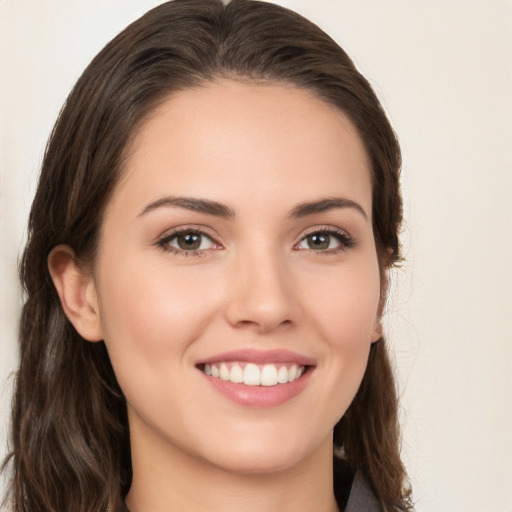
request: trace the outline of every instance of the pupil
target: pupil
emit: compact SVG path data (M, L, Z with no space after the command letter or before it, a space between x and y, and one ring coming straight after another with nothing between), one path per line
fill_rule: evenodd
M199 248L201 243L201 235L190 233L178 236L178 244L181 249L188 250L195 250Z
M318 250L319 249L328 249L330 242L330 236L323 234L315 234L308 237L308 244L309 248Z

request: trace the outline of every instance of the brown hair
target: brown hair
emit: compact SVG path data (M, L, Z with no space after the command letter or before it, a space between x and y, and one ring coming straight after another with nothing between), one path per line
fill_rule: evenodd
M66 318L45 262L51 249L62 242L72 247L80 261L93 262L103 212L121 172L124 149L141 121L171 93L220 78L282 82L309 90L346 113L360 132L373 168L373 225L382 274L399 259L398 233L402 216L399 186L400 152L396 137L371 87L344 52L329 36L303 17L273 4L246 0L234 0L226 5L219 0L177 0L160 5L133 23L104 48L89 65L73 89L59 117L48 144L29 221L29 237L21 263L20 275L26 297L20 328L21 360L13 403L12 426L12 451L6 460L12 464L13 475L10 494L15 512L119 510L131 480L129 437L125 400L114 375L104 343L85 343ZM343 446L344 458L335 458L336 496L343 503L354 471L363 471L385 511L411 510L405 471L399 456L399 430L397 420L397 394L384 339L372 344L366 375L353 402L334 430L334 445Z

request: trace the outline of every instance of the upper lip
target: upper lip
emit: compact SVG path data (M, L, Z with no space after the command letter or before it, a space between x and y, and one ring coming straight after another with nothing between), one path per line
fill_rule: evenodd
M221 353L197 362L198 365L207 364L212 364L218 362L249 362L257 364L286 363L296 363L303 366L315 366L315 360L311 358L289 350L280 349L268 350L244 349Z

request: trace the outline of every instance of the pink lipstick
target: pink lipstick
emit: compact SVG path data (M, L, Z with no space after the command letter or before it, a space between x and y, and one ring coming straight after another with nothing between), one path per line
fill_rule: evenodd
M273 407L283 404L300 393L307 384L316 362L310 358L297 353L285 350L260 351L254 350L238 350L215 355L199 362L195 365L202 373L210 385L225 397L241 405L256 407Z

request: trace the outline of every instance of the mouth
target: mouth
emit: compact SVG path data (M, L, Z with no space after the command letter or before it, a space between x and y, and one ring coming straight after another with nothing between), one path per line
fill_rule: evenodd
M205 363L197 366L207 376L237 384L241 384L247 386L261 386L266 387L277 386L294 382L302 377L312 366L298 363L289 363L279 362L260 364L244 361L220 361L213 363Z
M281 387L301 380L315 368L316 361L306 356L287 350L277 349L266 351L247 349L242 349L217 355L198 362L196 366L200 371L212 380L252 387Z
M278 349L265 351L250 349L242 349L217 355L197 362L196 367L202 374L213 390L229 400L241 406L253 408L272 408L286 403L302 393L307 386L316 364L314 359L291 351Z

